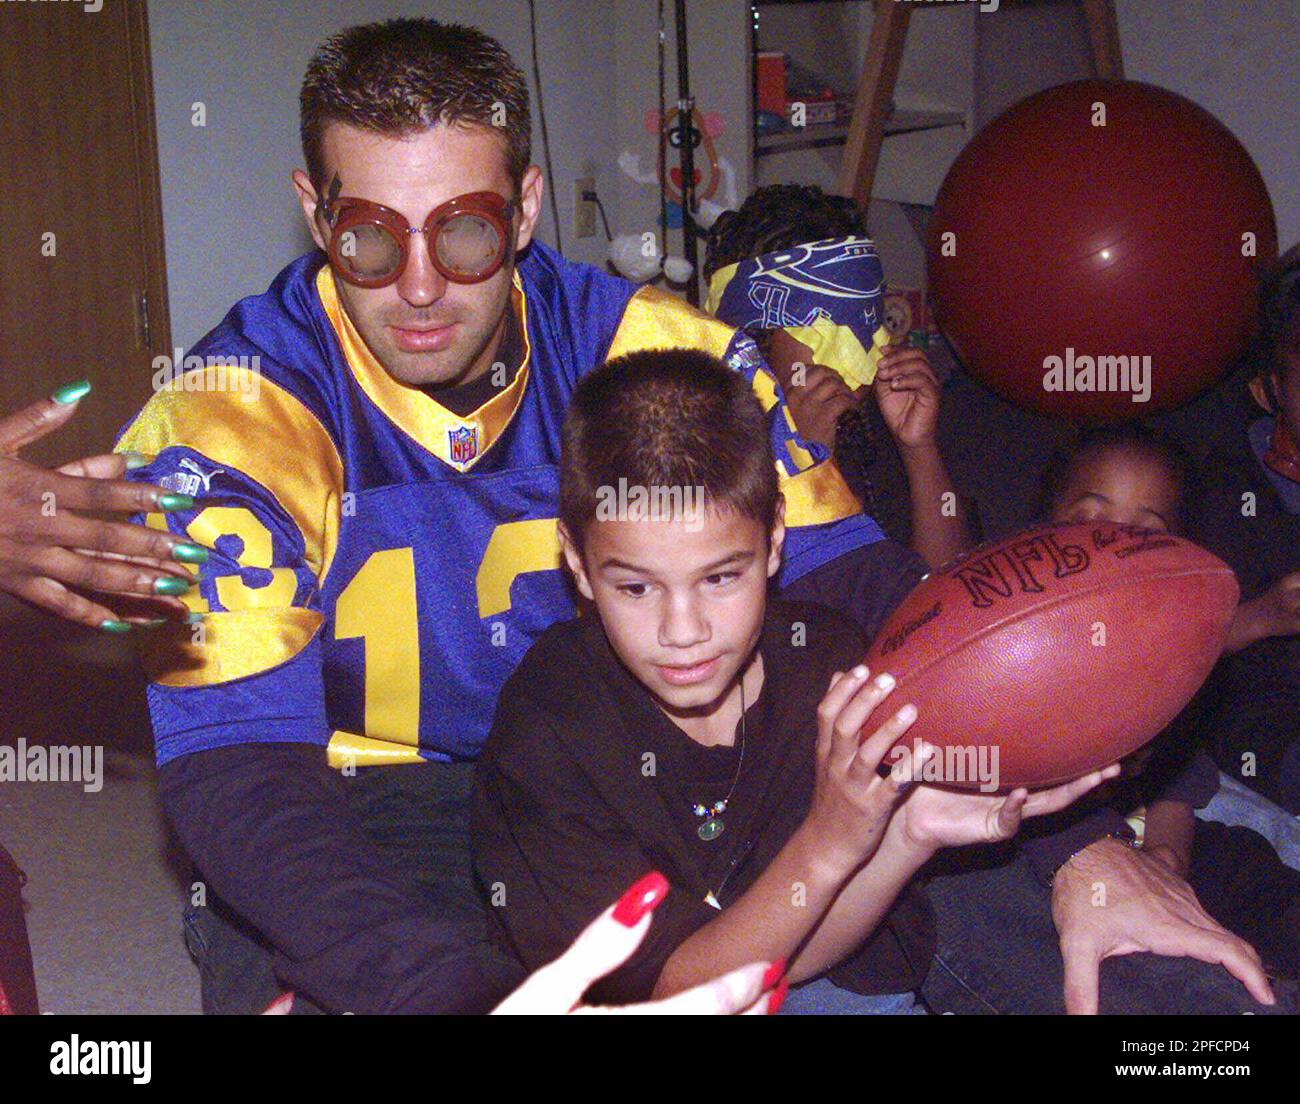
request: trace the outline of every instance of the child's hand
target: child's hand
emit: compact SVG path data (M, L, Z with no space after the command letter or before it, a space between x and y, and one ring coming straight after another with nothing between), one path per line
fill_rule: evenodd
M805 439L818 442L828 449L834 450L837 423L840 415L857 404L855 394L837 373L821 365L811 364L805 368L801 383L792 383L786 390L787 403L799 432Z
M889 346L882 353L877 369L873 387L882 416L891 434L900 448L911 449L931 446L935 443L940 401L939 383L923 351L910 346Z
M1255 598L1239 604L1224 650L1228 653L1237 651L1267 637L1300 634L1300 571L1280 578L1273 586Z
M1300 572L1295 572L1280 579L1255 601L1259 603L1266 624L1271 631L1270 635L1282 636L1300 633Z
M890 825L890 832L904 848L929 854L940 848L992 842L1008 839L1017 832L1023 819L1049 814L1061 810L1120 772L1120 765L1116 763L1057 787L1033 792L1020 787L1005 795L991 795L950 790L930 785L920 785L904 798ZM903 774L906 782L906 764L900 764L891 773ZM924 745L919 758L926 759L929 745Z
M876 771L885 754L916 720L915 706L907 705L885 722L873 735L859 746L859 735L871 713L895 685L891 676L883 675L872 681L865 665L846 673L836 672L818 709L818 734L814 791L810 812L805 820L820 856L838 875L845 876L875 854L906 783L902 770L882 778Z

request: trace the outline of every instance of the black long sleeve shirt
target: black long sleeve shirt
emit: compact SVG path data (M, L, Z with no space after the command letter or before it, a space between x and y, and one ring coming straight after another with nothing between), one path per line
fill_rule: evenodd
M492 731L478 764L473 815L474 857L481 881L505 891L489 912L499 940L531 969L557 956L608 903L650 869L662 871L672 887L647 936L632 958L592 988L592 999L624 1004L649 999L665 963L682 943L748 890L779 853L809 812L815 780L816 709L832 673L860 663L867 641L853 621L815 603L770 602L759 644L765 672L763 689L744 715L744 734L731 746L701 747L672 723L612 652L599 620L588 616L552 627L536 642L503 689ZM838 985L863 993L903 992L919 987L933 953L933 933L924 901L906 889L897 905L860 948L830 973ZM726 798L722 835L701 839L692 805Z

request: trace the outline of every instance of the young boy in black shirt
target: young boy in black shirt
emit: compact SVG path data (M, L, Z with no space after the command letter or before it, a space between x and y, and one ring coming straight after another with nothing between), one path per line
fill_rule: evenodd
M767 600L767 584L780 568L784 512L761 408L740 376L704 353L676 350L635 354L607 364L581 381L566 416L561 467L561 545L579 590L596 612L554 627L538 640L502 691L492 732L478 766L473 818L476 866L498 939L531 967L553 958L622 888L653 867L673 886L638 954L594 987L591 999L619 1003L672 994L744 962L786 958L792 991L790 1006L810 1011L904 1011L926 965L928 940L897 914L874 941L868 939L916 871L940 847L1008 838L1024 817L1055 811L1115 772L1115 767L1032 797L1023 789L1004 796L956 793L907 781L933 748L891 749L916 718L910 704L888 719L871 716L894 683L857 665L868 644L852 620L814 604ZM857 995L895 994L882 1004Z

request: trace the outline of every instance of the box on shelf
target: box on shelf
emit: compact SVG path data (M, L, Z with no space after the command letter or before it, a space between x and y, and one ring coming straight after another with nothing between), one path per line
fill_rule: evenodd
M756 88L758 109L780 115L786 114L786 59L784 54L778 51L759 51L756 56Z

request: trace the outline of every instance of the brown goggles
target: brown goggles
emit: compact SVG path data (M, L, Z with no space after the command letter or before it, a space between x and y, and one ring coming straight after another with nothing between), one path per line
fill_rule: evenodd
M477 192L455 197L431 211L422 227L411 227L406 218L392 209L364 199L338 196L339 182L336 176L327 197L318 207L331 231L327 250L334 269L346 282L362 288L381 288L396 281L407 264L410 235L423 233L433 266L446 280L466 285L486 281L499 270L507 258L512 243L511 226L515 202L492 192Z

